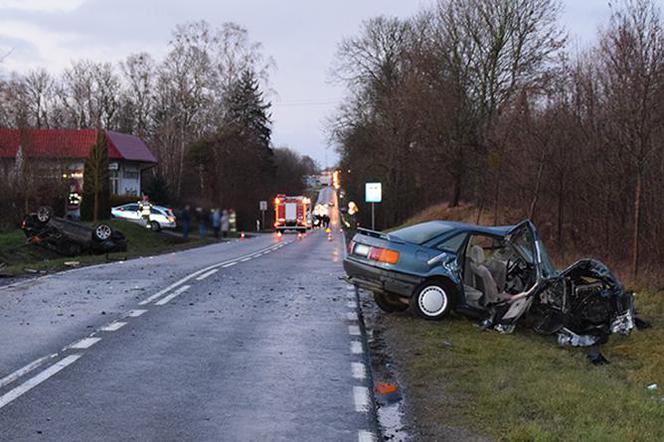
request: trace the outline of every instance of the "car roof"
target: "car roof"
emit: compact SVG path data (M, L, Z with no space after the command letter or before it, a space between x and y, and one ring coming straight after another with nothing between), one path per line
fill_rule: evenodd
M491 235L504 236L516 227L516 225L504 226L485 226L467 223L453 221L439 220L437 221L431 221L431 223L436 223L446 227L451 227L450 231L454 231L454 233L479 233Z

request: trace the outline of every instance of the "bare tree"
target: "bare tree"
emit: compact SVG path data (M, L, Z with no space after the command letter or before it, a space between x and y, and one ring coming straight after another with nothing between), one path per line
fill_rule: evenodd
M602 66L602 82L605 108L610 120L607 142L612 143L620 150L622 160L631 166L633 177L632 242L631 270L634 277L638 276L642 216L643 182L657 149L661 147L662 127L664 123L664 104L661 99L664 92L664 36L660 12L650 0L628 0L623 10L614 11L609 28L604 34L600 47Z

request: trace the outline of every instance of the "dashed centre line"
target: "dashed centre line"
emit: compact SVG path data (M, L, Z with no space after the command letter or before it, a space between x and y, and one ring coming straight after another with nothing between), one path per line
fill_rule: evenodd
M100 331L109 332L113 332L118 330L127 324L126 322L116 321L113 322L100 328Z
M89 348L101 340L101 338L95 337L87 337L89 338L84 338L65 348L68 349L87 349Z
M16 380L32 371L43 364L48 360L56 357L59 355L56 353L50 355L42 357L36 360L0 379L0 388L10 384Z
M44 370L17 387L11 390L2 396L0 396L0 409L38 385L45 381L68 366L72 364L83 355L77 354L75 355L71 355L66 357L60 361Z
M188 290L191 286L189 285L184 285L172 293L160 300L155 303L155 305L163 306L181 294Z
M139 317L148 311L144 309L136 309L134 310L130 310L126 315L126 317L130 317L134 318L135 317Z
M359 326L355 325L349 325L348 328L348 333L352 336L360 336L361 334L361 332Z
M201 281L213 275L219 271L218 269L213 269L201 275L196 278L197 281Z
M233 266L237 264L237 262L233 262L226 264L221 267L223 268L228 268Z

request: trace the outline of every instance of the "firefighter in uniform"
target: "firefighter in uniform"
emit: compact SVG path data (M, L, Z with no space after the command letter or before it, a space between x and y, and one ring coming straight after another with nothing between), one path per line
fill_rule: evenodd
M144 195L142 201L139 201L139 211L142 219L145 226L149 228L150 226L150 217L152 205L149 201L148 195Z

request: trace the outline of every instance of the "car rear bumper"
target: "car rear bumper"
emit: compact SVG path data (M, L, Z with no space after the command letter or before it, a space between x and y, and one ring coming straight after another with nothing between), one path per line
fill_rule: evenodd
M393 271L383 269L360 262L347 256L342 263L347 274L347 280L354 285L372 292L391 293L406 297L411 297L415 288L423 282L424 278Z

